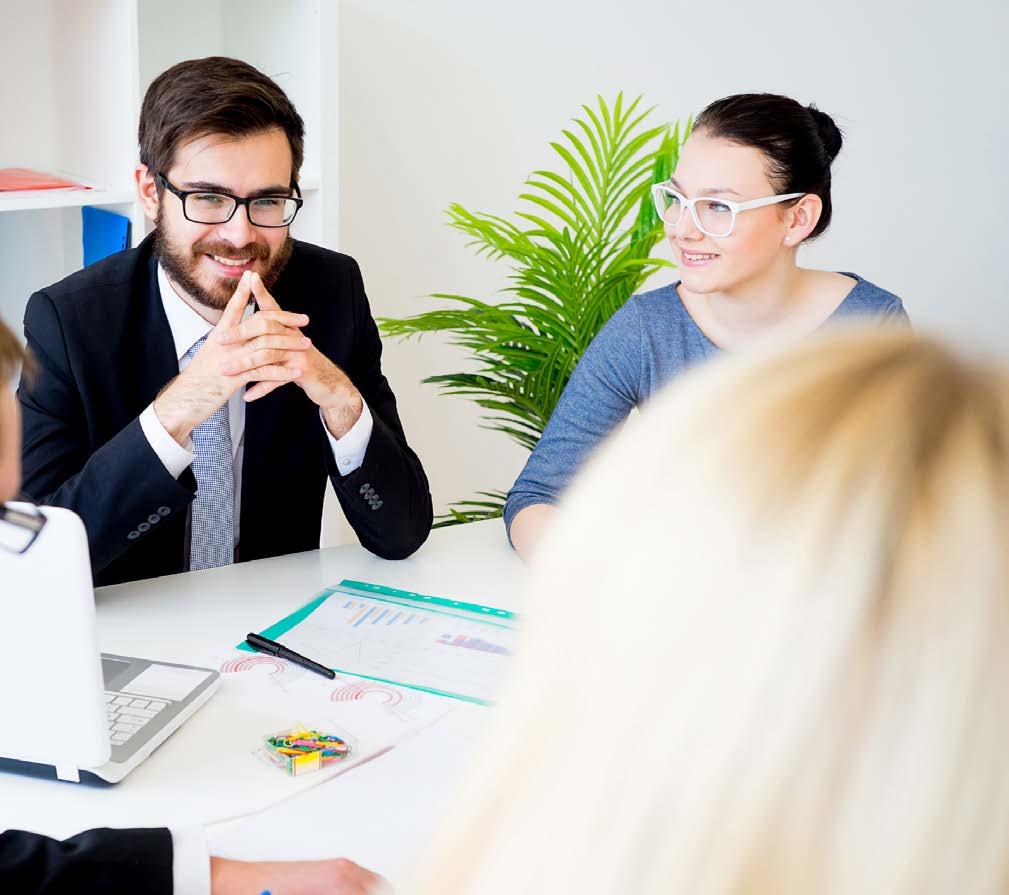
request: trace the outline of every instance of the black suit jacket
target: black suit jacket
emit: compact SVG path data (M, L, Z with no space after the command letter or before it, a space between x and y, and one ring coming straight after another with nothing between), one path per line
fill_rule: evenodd
M34 377L22 377L19 393L23 418L23 489L37 503L67 507L81 516L87 529L95 584L102 585L184 571L188 566L188 517L197 484L190 468L176 480L169 474L143 434L138 416L178 372L178 359L158 288L156 263L150 237L137 248L114 255L30 296L25 315L25 335L39 368ZM375 424L362 466L346 476L339 475L317 408L297 385L289 384L247 405L242 476L239 558L244 561L318 548L326 477L330 478L346 516L366 549L384 558L406 558L425 541L432 524L432 501L422 465L406 442L391 389L381 370L381 344L356 261L346 256L297 241L291 259L271 291L282 308L310 316L304 334L348 375L371 410Z
M85 832L62 842L41 835L18 831L0 833L0 891L20 895L76 895L95 892L105 895L135 895L138 891L150 895L173 895L173 851L171 835L167 829L146 829L124 830L100 829Z

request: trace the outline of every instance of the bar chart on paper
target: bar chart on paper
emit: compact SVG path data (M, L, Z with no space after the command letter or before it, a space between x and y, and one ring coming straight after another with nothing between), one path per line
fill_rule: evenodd
M484 640L478 637L471 637L461 634L456 635L444 634L439 637L437 641L440 645L457 647L505 655L509 653L508 649L495 643Z
M328 589L301 610L263 633L290 648L342 673L479 703L490 702L500 687L513 646L514 630L509 612L370 585L355 587L341 585Z
M421 613L408 610L404 608L384 607L360 600L348 599L342 607L346 610L351 610L352 614L347 617L346 623L352 627L359 627L363 625L383 625L387 627L395 625L408 625L412 624L421 625L427 624L429 618Z

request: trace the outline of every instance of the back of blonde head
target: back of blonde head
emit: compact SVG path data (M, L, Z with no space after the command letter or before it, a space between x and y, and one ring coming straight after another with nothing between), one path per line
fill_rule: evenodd
M529 893L841 893L1006 892L1009 888L1009 383L1006 373L958 358L934 342L903 332L873 330L820 336L795 347L720 360L654 400L637 421L604 448L574 486L534 565L523 647L482 759L412 891L433 895Z

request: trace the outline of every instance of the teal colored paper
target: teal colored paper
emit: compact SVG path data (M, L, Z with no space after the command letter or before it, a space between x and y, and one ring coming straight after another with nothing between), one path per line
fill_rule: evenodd
M456 614L444 610L453 609L481 617L470 620L496 627L511 627L491 620L492 618L512 620L516 618L515 614L507 610L395 589L380 585L344 579L338 586L325 588L305 605L258 633L269 639L277 640L305 620L331 596L338 592L353 595L358 595L383 602L421 604L431 612L450 615ZM390 679L371 676L333 667L334 672L393 685L481 705L490 705L488 701L470 696ZM244 639L236 648L246 652L256 652ZM445 609L433 609L434 605Z
M390 588L380 585L354 581L345 579L341 582L340 587L351 588L367 594L377 593L410 601L450 608L454 608L479 615L484 615L511 620L515 618L515 614L507 610L426 595Z
M289 615L260 632L261 636L274 640L286 633L305 619L329 597L336 589L331 587L322 591L307 604ZM244 640L235 648L249 652L257 652Z

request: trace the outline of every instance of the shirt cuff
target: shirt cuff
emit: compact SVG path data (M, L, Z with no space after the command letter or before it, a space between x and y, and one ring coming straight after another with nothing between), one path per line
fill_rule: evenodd
M185 469L192 464L194 457L193 452L185 447L179 445L163 426L157 416L152 403L141 413L139 420L142 430L150 445L171 476L177 479ZM192 446L191 439L187 443Z
M210 857L205 835L202 827L182 829L170 829L173 846L173 895L211 895Z
M335 438L326 426L324 417L320 408L320 418L331 447L339 473L343 476L350 474L362 465L373 429L373 418L367 404L362 401L362 410L358 419L347 433L339 439Z

